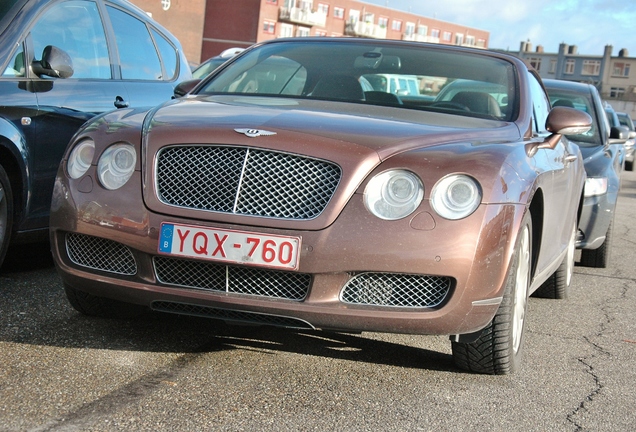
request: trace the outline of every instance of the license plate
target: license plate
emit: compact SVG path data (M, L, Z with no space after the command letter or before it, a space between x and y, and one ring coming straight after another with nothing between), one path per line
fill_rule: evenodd
M164 223L161 226L158 252L163 254L231 263L251 265L290 270L298 269L301 238L297 237L259 234L251 232L210 228L178 224Z

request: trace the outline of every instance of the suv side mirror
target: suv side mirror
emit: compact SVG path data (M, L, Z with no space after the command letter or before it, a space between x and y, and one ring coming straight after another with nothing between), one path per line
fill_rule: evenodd
M610 139L615 141L611 143L619 143L623 142L627 140L629 136L629 130L627 127L623 126L613 126L610 130Z
M44 48L41 61L32 61L32 69L37 76L45 75L57 78L68 78L72 76L74 72L71 58L66 52L61 49L51 45L49 45Z

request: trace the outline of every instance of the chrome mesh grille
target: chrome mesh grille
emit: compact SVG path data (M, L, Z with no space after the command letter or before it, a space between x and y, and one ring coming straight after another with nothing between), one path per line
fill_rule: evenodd
M341 295L341 301L346 303L383 306L406 307L434 307L440 305L445 299L451 288L451 279L447 277L420 275L381 273L361 273L349 280L343 289Z
M221 146L184 145L164 148L159 152L155 174L158 196L161 202L169 205L218 212L286 219L305 220L315 218L324 210L334 193L340 180L342 170L336 165L325 161L289 154L255 149Z
M157 278L161 282L166 284L212 291L242 294L265 297L301 301L307 296L311 280L311 276L307 274L269 270L251 267L237 267L207 262L161 257L154 257L153 261Z
M126 246L120 243L107 239L75 233L70 233L66 235L66 247L69 258L76 265L93 269L125 275L135 275L137 272L137 265L130 249Z

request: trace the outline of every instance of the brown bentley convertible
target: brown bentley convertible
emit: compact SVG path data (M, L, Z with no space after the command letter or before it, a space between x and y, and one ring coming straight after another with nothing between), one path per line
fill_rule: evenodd
M504 375L519 368L528 296L534 292L554 298L566 297L572 272L577 222L585 175L579 149L562 136L588 130L592 119L585 113L565 107L552 108L538 76L512 56L464 48L380 40L305 38L269 41L242 52L200 82L185 83L177 90L185 96L149 110L120 110L96 118L81 129L69 145L56 179L51 218L51 247L70 302L79 312L99 316L121 316L149 309L247 323L309 329L450 335L456 365L472 371ZM408 92L399 89L400 79L411 84Z

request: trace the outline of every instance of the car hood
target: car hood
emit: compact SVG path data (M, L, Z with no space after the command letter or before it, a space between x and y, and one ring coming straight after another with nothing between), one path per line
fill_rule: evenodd
M454 148L437 153L446 160L462 153L469 153L477 146L521 140L521 134L514 123L387 107L324 101L238 96L208 96L204 97L189 97L159 106L147 117L143 151L145 161L156 161L156 156L163 147L183 145L212 144L225 146L259 148L324 160L337 164L342 172L337 190L324 212L315 219L307 221L283 221L269 220L266 225L292 228L319 229L331 224L348 201L378 165L393 156L410 151L448 145ZM144 191L147 206L158 212L194 218L212 217L215 221L251 225L264 223L263 219L250 216L220 214L206 215L197 210L172 208L160 202L154 189L155 181L152 170L144 170L145 184L152 186ZM505 157L504 150L492 150L484 165L499 165L494 171L498 172ZM254 136L246 130L259 131L259 136ZM494 145L489 148L501 148Z
M516 125L499 121L420 111L360 104L276 98L236 96L187 97L175 103L164 105L153 114L150 132L151 138L167 134L173 142L178 142L186 133L189 140L195 139L199 142L217 142L219 133L229 130L235 135L235 129L263 129L278 134L277 141L284 140L287 144L285 150L290 150L288 145L299 145L298 138L310 135L320 139L325 145L329 142L363 147L377 154L381 160L401 151L454 142L484 143L513 142L522 138ZM260 140L247 140L248 145L271 147ZM302 145L298 150L302 153ZM325 154L325 148L320 153Z

